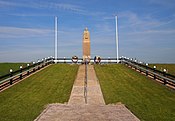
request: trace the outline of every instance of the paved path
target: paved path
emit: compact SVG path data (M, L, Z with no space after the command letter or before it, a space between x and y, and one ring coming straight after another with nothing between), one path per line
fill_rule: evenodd
M97 78L95 74L95 71L92 65L88 65L88 75L87 92L87 104L92 105L105 105L105 101L104 101L100 86L98 82ZM85 101L84 92L84 88L85 72L85 66L83 65L82 64L79 68L77 78L74 83L70 98L68 104L70 105L75 104L77 105L86 104Z
M104 101L100 86L95 73L94 69L92 65L88 65L88 79L87 88L88 86L87 93L87 104L85 103L84 92L85 67L84 65L80 65L78 72L77 77L74 83L70 98L68 104L49 104L45 110L34 120L37 121L139 121L139 119L130 112L123 104L113 105L105 105L105 101Z
M102 105L75 105L57 104L50 104L38 120L39 121L140 121L123 105L106 105L108 106Z

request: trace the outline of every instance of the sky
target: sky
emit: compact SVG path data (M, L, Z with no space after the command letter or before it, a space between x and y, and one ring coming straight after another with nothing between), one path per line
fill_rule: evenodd
M91 47L91 58L97 55L103 57L116 57L115 28L115 16L118 16L119 49L119 56L124 56L137 59L148 63L175 63L175 0L87 0L15 0L0 0L0 62L29 62L50 56L54 56L54 17L58 16L58 57L71 57L75 55L82 58L82 44L83 30L87 27L90 33Z

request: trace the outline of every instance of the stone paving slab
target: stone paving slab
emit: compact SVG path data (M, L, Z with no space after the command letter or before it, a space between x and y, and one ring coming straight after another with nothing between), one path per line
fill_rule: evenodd
M105 105L105 103L102 92L101 91L100 85L96 76L95 71L93 65L88 65L88 74L87 89L87 102L90 106L90 104L95 105Z
M34 121L139 121L139 119L132 114L125 106L121 104L119 105L74 105L56 104L50 104L40 116L39 118Z
M77 105L85 104L84 91L84 82L85 68L82 64L81 66L80 64L77 76L72 89L70 98L68 102L68 105L72 105L79 104Z
M79 95L84 96L84 93L81 92L84 92L84 87L80 86L74 86L72 90L72 96L75 95Z
M100 87L96 86L92 86L88 87L87 91L89 95L101 95L101 91Z
M95 71L92 65L88 65L88 73L87 90L87 103L90 104L103 105L101 104L105 105L105 101L104 101L100 86L96 76ZM77 77L74 83L70 98L68 104L73 105L71 104L75 104L79 105L82 104L86 104L85 102L84 91L84 87L85 71L85 67L84 65L80 65L78 72ZM80 98L82 99L79 99Z

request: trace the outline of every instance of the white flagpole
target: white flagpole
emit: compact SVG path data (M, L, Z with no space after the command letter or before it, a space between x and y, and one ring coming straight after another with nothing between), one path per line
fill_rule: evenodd
M117 16L115 16L116 22L116 51L117 63L119 62L118 58L119 60L119 49L118 51L119 47L118 44L119 46L118 39L118 23L117 18L118 20Z
M58 47L57 43L58 45L57 40L58 42L57 38L58 34L57 36L58 29L57 31L57 17L55 17L55 60L57 60L57 55Z

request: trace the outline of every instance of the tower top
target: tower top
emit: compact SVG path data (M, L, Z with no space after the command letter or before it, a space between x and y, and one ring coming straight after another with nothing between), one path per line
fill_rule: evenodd
M86 26L85 31L88 31L88 28Z
M87 59L89 63L90 61L90 57L91 59L90 54L90 34L87 27L86 27L83 33L83 61L85 62L86 58Z

